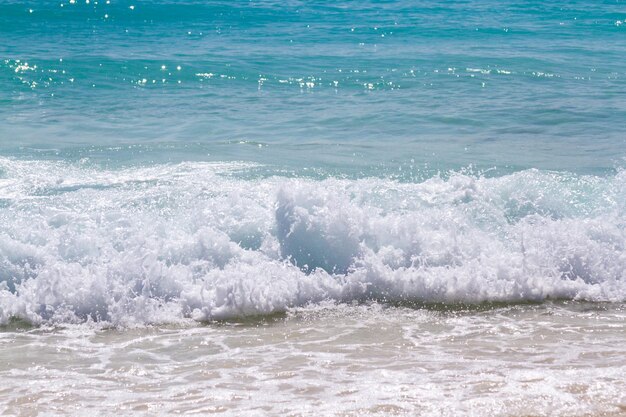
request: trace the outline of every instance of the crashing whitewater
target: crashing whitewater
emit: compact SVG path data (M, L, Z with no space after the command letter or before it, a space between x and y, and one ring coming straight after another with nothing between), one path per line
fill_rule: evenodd
M253 178L242 174L251 166L240 163L186 163L108 170L77 163L0 159L0 325L17 318L37 325L97 321L120 325L139 325L192 319L202 321L278 312L297 306L329 300L343 302L367 300L456 303L538 301L553 299L623 302L626 298L626 172L621 170L604 177L530 170L492 178L455 172L414 184L378 178L347 179Z

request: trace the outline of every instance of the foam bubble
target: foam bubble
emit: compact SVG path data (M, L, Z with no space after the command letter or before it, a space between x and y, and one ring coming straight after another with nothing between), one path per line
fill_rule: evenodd
M620 302L626 300L626 173L622 170L607 178L530 170L495 178L455 173L417 183L400 183L385 179L335 179L243 178L236 173L249 169L245 164L186 163L114 170L90 168L84 164L0 159L0 202L0 324L16 317L36 324L99 321L125 325L225 318L242 315L267 314L322 300L348 301L370 299L395 301L450 302L518 301L557 298Z

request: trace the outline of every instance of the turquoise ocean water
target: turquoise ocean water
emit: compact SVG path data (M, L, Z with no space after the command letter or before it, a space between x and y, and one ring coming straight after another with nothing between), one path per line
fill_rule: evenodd
M529 301L550 298L621 302L625 301L626 119L626 11L620 2L470 1L248 2L85 0L32 2L3 0L0 11L0 323L16 318L36 323L94 320L159 323L184 318L207 319L273 312L319 300L379 300L431 302Z
M626 409L626 3L620 0L526 1L391 1L0 0L0 413L7 415L155 415L184 414L244 416L625 416Z

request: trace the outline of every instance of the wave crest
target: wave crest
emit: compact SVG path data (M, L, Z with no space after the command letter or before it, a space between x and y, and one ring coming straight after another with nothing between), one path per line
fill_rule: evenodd
M0 221L0 325L15 317L35 323L105 321L118 325L171 322L185 319L208 320L253 314L266 314L325 299L344 301L371 299L396 301L447 302L518 301L554 298L620 302L626 301L626 175L622 170L607 178L529 170L493 179L457 173L416 184L405 184L383 179L321 180L279 178L242 179L235 173L246 165L188 163L111 171L60 163L1 159L0 170L5 173L0 186Z

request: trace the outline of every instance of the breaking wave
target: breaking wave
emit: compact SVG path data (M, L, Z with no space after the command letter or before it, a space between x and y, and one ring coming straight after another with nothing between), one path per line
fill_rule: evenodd
M187 163L109 170L78 164L43 161L22 161L0 158L0 325L17 318L34 324L103 321L118 325L138 325L194 319L200 321L278 312L296 306L328 300L343 302L369 300L430 302L539 301L549 298L617 302L626 301L626 172L621 170L604 177L529 170L492 178L456 172L419 183L404 183L378 178L351 179L249 178L239 174L250 167L240 163Z

